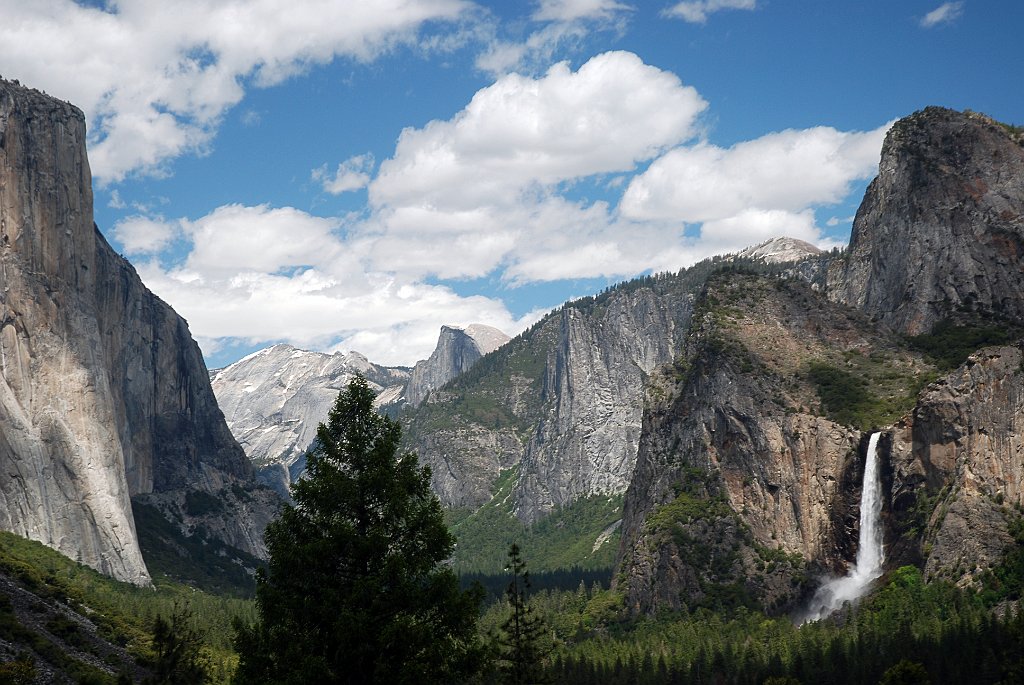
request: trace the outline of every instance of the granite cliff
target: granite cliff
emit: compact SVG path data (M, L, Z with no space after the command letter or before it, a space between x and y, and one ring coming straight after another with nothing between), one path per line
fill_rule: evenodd
M433 471L433 486L446 506L473 510L490 500L500 474L515 469L515 486L507 502L518 519L533 523L554 509L593 494L618 495L626 490L635 460L644 382L648 372L669 360L677 337L689 319L690 301L674 278L641 282L603 295L569 303L479 362L473 369L432 393L419 408L404 415L407 443Z
M881 430L886 565L919 564L930 577L949 577L963 585L981 583L1014 543L1009 528L1019 516L1024 463L1017 427L1024 418L1024 380L1019 343L983 348L950 371L950 348L991 338L1013 338L1024 311L1024 272L1021 265L1024 152L1014 131L982 116L929 108L896 123L886 138L879 171L858 211L849 251L788 271L788 280L769 280L747 274L725 273L712 277L698 302L694 325L677 362L660 370L649 388L637 468L627 495L616 585L635 614L665 607L750 604L778 610L795 608L823 573L842 573L855 556L860 481L868 433Z
M144 286L131 266L113 251L93 224L91 178L85 150L85 121L80 110L35 91L0 80L0 261L3 291L0 300L0 346L3 374L0 389L1 526L41 542L115 577L141 584L150 580L140 552L130 499L157 506L189 535L201 527L224 542L256 555L264 554L261 530L275 510L275 496L255 484L251 465L227 429L210 387L202 357L183 319ZM222 516L191 515L184 504L192 492L203 492L222 500Z
M227 367L211 372L211 384L229 428L257 469L261 480L286 498L289 484L298 478L305 466L304 454L315 438L318 425L324 421L338 394L357 373L362 374L378 393L378 406L384 408L401 403L409 375L408 369L383 367L372 363L358 353L323 353L300 350L289 345L281 344L258 351Z
M944 577L963 585L973 584L1002 559L1006 549L1015 543L1008 530L1024 506L1024 439L1019 428L1024 418L1024 353L1020 344L984 348L968 358L967 362L931 385L922 393L912 414L891 430L890 541L894 562L922 564L928 577Z
M828 301L799 280L783 280L733 271L712 276L703 292L682 355L649 385L637 466L625 503L618 583L634 613L732 602L777 609L793 607L803 597L814 574L845 571L855 552L865 427L892 422L913 406L918 389L934 375L934 367L895 336L879 330L865 315Z
M474 324L464 328L453 326L442 326L437 345L428 359L417 362L412 371L406 393L406 400L412 406L418 406L430 392L442 386L450 380L470 369L482 356L495 350L508 341L509 337L498 329L480 324Z
M983 115L930 107L898 121L885 137L878 175L871 183L855 219L842 282L832 296L874 316L889 327L910 334L928 333L938 321L950 317L962 318L978 314L1024 321L1024 170L1024 137Z

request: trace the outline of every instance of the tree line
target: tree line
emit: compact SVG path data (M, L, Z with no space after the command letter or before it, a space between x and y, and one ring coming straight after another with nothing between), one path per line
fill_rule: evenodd
M597 583L580 583L576 590L549 589L534 593L522 550L514 543L509 550L504 598L485 609L485 592L478 582L463 586L449 564L455 541L445 524L441 505L429 488L430 474L410 452L399 452L399 424L373 410L373 391L358 377L339 396L308 459L307 477L293 486L294 501L266 531L270 562L258 575L254 617L236 622L235 647L239 658L234 683L463 683L477 685L542 683L634 685L689 683L792 685L796 683L1024 683L1024 615L1017 610L1020 584L998 595L1005 611L998 617L983 596L940 581L925 583L918 568L905 567L891 573L885 588L829 620L802 626L740 607L729 612L696 611L626 620L621 596ZM202 683L203 678L193 674L153 682ZM156 632L174 641L174 618ZM160 647L168 654L176 654L171 644Z

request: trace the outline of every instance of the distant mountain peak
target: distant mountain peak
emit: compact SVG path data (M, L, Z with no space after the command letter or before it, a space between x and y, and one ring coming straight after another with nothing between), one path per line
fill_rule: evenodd
M435 390L467 370L483 356L497 349L510 340L508 335L496 328L483 324L476 323L464 328L456 325L442 325L436 348L427 360L418 361L413 369L406 395L407 400L411 406L418 406L431 391Z
M822 250L812 244L802 240L785 236L781 236L766 241L738 252L735 257L761 260L769 264L775 264L796 261L821 254Z

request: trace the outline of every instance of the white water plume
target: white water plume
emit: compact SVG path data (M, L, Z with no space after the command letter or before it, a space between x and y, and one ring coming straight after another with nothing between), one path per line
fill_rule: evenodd
M875 432L870 437L866 458L861 498L859 539L856 564L845 577L830 580L818 589L810 603L809 609L802 622L820 620L840 608L847 601L853 601L864 595L873 581L881 576L884 557L882 529L880 523L882 507L881 483L878 473L877 446L881 433Z

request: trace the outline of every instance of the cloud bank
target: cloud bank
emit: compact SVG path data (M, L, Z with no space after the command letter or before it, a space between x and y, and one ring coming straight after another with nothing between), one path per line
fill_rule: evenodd
M283 340L307 347L356 349L378 362L410 364L433 349L439 323L485 323L515 334L543 314L539 310L514 316L498 296L459 295L458 280L485 279L506 288L566 279L627 277L647 271L676 270L712 254L734 251L783 233L830 247L815 219L815 208L843 203L856 183L875 174L886 125L871 131L841 131L827 127L780 131L724 148L708 142L702 118L711 105L676 75L647 64L633 53L618 51L599 54L575 68L559 62L540 75L506 74L480 90L453 116L401 131L392 153L377 166L361 156L313 172L328 192L366 186L368 205L356 217L320 217L292 207L225 205L202 217L170 219L141 215L120 222L114 232L127 251L145 260L140 270L148 285L184 313L208 350L231 338L261 343ZM183 257L172 259L159 251L169 245L184 245Z
M371 2L338 2L334 0L294 0L285 7L275 0L176 0L172 2L117 0L101 8L64 0L0 0L0 62L8 78L17 78L81 106L89 118L91 168L100 182L116 182L135 172L160 175L174 158L206 149L227 111L243 99L247 87L269 87L310 68L341 57L365 63L400 45L415 45L427 23L458 20L473 8L463 0L375 0Z

